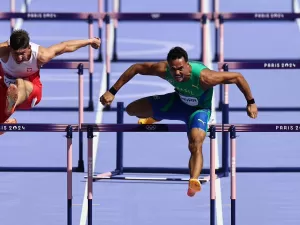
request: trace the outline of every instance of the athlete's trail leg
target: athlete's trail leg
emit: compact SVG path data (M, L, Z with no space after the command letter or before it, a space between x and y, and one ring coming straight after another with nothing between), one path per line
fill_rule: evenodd
M129 104L126 108L126 112L131 116L135 116L139 118L140 118L138 122L140 124L151 124L159 121L153 119L153 113L152 106L150 102L146 96L146 98L142 98L135 101Z
M14 84L10 84L7 91L7 107L6 111L8 115L14 114L13 113L16 107L17 106L23 103L28 97L31 93L33 89L33 85L32 83L28 81L24 81L23 79L16 79L16 85Z
M126 112L127 112L129 116L135 116L139 118L144 118L153 116L152 107L148 99L146 98L142 98L140 99L139 99L130 103L126 108Z
M190 186L189 195L192 196L197 192L201 190L201 186L199 181L198 180L201 173L201 171L203 167L203 158L202 147L206 134L202 129L196 128L192 128L189 134L189 149L191 154L189 162L190 178Z

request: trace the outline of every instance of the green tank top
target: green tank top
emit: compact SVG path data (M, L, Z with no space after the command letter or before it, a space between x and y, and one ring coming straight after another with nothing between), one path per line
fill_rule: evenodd
M167 67L166 75L165 79L173 86L175 87L175 90L178 94L180 98L185 104L201 108L211 108L211 105L213 93L213 88L210 88L206 90L203 90L200 85L200 74L202 70L207 68L204 64L197 62L190 62L191 68L192 68L190 80L183 82L176 82L170 72L170 70L168 66Z

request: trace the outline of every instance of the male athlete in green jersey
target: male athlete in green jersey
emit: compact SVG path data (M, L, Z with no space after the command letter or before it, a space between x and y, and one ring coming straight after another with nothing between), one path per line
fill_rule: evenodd
M126 107L126 111L129 115L139 117L139 124L150 124L160 121L164 119L184 121L187 125L188 131L189 148L191 155L189 161L190 177L187 195L192 196L202 188L198 179L200 175L203 165L202 145L206 136L208 125L210 119L213 90L214 86L220 84L236 84L245 97L247 104L247 112L249 117L253 118L257 118L257 108L249 86L246 80L240 73L234 72L219 72L208 69L205 65L199 62L189 62L187 52L180 47L175 47L170 50L167 57L167 61L149 63L149 62L134 64L127 69L110 89L101 96L100 100L103 105L110 105L114 99L114 95L119 91L121 87L138 74L157 76L165 80L175 87L175 91L164 95L152 96L139 99L131 103Z

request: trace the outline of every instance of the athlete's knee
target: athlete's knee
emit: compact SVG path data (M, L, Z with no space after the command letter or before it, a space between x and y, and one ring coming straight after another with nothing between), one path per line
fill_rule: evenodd
M199 139L191 139L189 142L189 149L192 154L201 153L202 151L202 144L203 144L201 140Z
M205 137L205 132L199 129L193 128L195 129L192 129L189 135L189 149L192 154L196 154L198 153L202 154L202 148Z
M125 109L126 113L130 116L135 116L135 112L136 112L135 108L137 108L133 105L135 104L130 103Z
M141 99L140 99L133 102L128 105L125 110L129 116L146 117L150 117L152 114L152 109L151 105L147 99L145 98Z

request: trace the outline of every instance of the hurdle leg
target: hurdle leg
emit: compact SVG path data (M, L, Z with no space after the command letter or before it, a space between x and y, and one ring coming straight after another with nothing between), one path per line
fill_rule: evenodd
M67 132L66 136L67 140L67 223L68 225L72 225L72 126L69 126L68 125L66 133Z
M217 22L216 29L216 39L219 37L219 49L218 46L218 41L216 40L216 53L218 58L218 60L217 62L223 63L224 61L224 20L222 15L219 15L217 20L217 17L215 20L216 24ZM224 103L224 92L223 94L224 85L220 85L219 96L219 110L220 110L224 109L222 108ZM220 71L223 71L223 69L220 69Z
M229 176L229 136L228 132L225 132L224 129L224 124L228 124L229 122L229 88L228 84L224 84L224 103L222 107L222 126L223 130L222 135L222 167L224 171L224 176L227 177ZM223 69L224 67L224 71L228 71L228 64L224 64Z
M15 0L10 0L10 11L11 13L15 13L16 4ZM13 32L15 24L15 19L10 19L10 27L11 33Z
M116 155L116 170L118 174L123 174L123 132L117 132L117 141L116 145L117 150ZM117 105L117 124L123 124L124 122L124 103L122 102L118 102Z
M210 225L215 225L215 213L216 215L215 208L215 200L216 196L215 185L216 176L215 169L215 153L216 139L215 141L216 135L216 130L215 126L211 126L210 129L210 171Z
M78 91L78 98L79 112L78 116L79 136L79 156L78 163L77 172L84 172L83 150L83 134L81 130L81 124L82 126L84 116L83 115L84 108L83 103L83 97L84 93L83 88L83 64L80 63L78 66Z
M88 197L87 195L88 201L88 225L92 225L92 208L93 190L93 136L94 138L93 132L93 128L92 126L88 126L87 129L88 148Z
M93 82L94 64L94 50L90 45L89 48L89 98L88 109L89 111L93 111L94 110L93 97ZM90 15L88 17L88 29L89 37L90 39L94 38L93 25L93 17L94 16ZM101 44L100 45L101 47Z
M115 63L118 59L117 50L117 36L118 20L116 19L114 19L113 24L114 28L114 32L113 47L113 58L112 58ZM120 1L118 0L113 0L113 12L115 13L119 13L120 11Z
M219 18L215 16L214 15L215 19L215 24L214 22L215 26L215 55L214 60L215 62L219 62L220 58L218 57L220 57L219 52L219 46L218 42L219 32ZM219 0L213 0L213 14L216 15L219 13Z
M230 175L231 179L231 225L235 225L236 223L236 131L234 126L231 126L230 128L231 152L231 177Z
M98 34L100 39L102 40L102 32L103 22L102 18L99 18L98 21ZM98 11L99 13L103 13L104 12L103 9L103 0L98 0ZM101 62L103 61L102 54L102 46L101 43L98 51L98 61Z
M108 15L105 16L106 30L106 47L105 51L106 59L106 78L107 76L106 85L106 91L108 91L110 87L110 62L111 58L110 53L110 35L110 25L111 27L110 20L110 16Z

